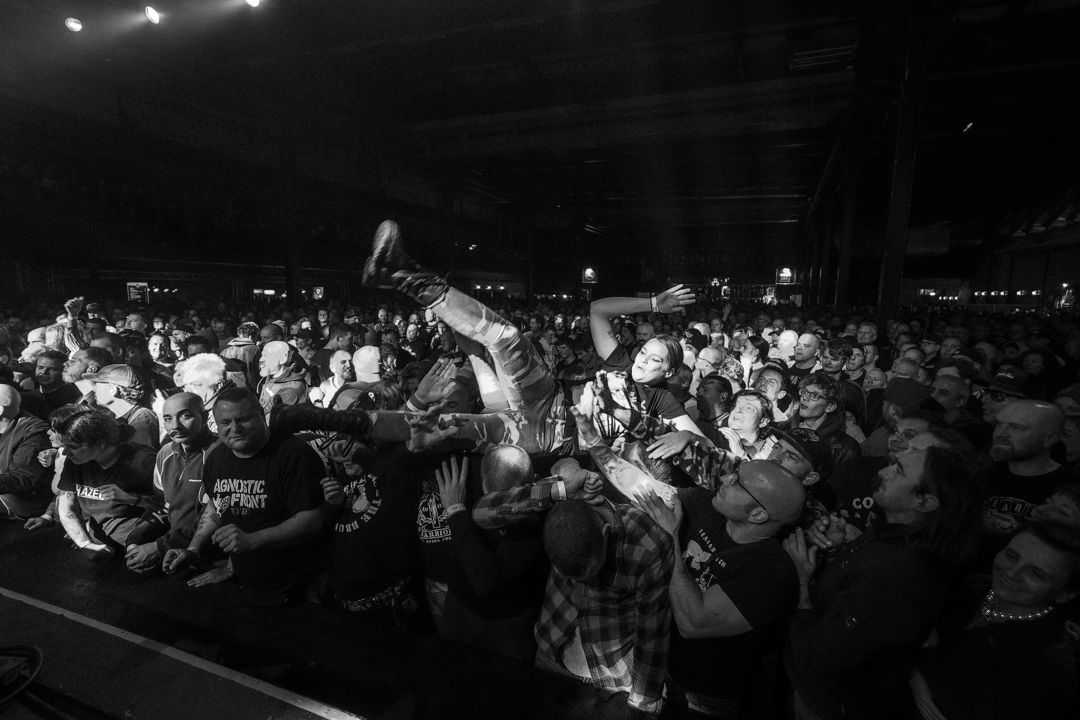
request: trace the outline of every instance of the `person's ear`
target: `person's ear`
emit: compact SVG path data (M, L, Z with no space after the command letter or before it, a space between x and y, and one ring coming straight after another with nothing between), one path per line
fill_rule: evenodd
M936 511L940 505L940 500L936 495L930 494L922 494L919 498L917 506L920 511L928 513Z
M821 475L816 471L811 471L803 478L802 485L805 487L809 487L814 485L818 483L821 479Z
M749 513L748 520L751 524L758 524L758 525L766 523L770 518L769 514L762 506L758 505Z
M830 414L836 411L838 407L837 403L833 402L834 403L829 403L826 407L826 413Z

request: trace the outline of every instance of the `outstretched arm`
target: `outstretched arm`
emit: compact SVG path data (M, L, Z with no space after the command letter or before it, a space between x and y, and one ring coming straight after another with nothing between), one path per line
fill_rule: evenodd
M680 284L672 287L660 294L649 298L614 297L598 299L590 305L590 329L595 347L600 358L607 358L616 348L618 344L610 323L610 317L622 314L637 314L654 312L669 313L680 307L692 304L695 300L694 293Z

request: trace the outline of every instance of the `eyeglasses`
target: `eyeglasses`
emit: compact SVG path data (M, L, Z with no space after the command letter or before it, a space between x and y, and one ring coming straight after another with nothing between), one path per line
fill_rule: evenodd
M745 486L741 479L738 467L729 476L731 485L739 487L767 513L771 516L772 514L768 507Z
M805 389L799 391L800 399L810 402L816 402L825 396L821 393L816 391L812 391Z

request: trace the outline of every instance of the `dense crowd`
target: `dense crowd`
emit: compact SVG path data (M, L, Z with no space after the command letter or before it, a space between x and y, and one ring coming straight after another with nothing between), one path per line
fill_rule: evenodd
M322 604L580 679L624 700L629 715L676 717L921 718L1059 718L1077 712L1076 602L1080 589L1080 322L1066 314L989 315L971 307L909 312L880 325L869 312L701 301L681 285L648 297L605 297L588 305L488 307L407 256L395 223L381 225L364 269L366 300L273 306L87 303L83 297L4 310L0 318L0 513L38 534L58 526L89 561L124 562L133 573L190 574L189 586L236 581L252 603Z

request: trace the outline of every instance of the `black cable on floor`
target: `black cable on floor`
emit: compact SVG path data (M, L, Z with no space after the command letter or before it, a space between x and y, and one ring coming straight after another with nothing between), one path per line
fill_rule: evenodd
M6 705L22 692L34 681L41 669L43 662L43 655L38 648L28 645L12 645L10 646L0 646L0 657L15 658L29 660L30 664L29 669L22 671L23 677L0 688L0 692L5 692L0 699L0 708Z

